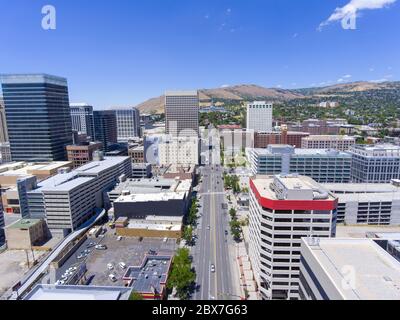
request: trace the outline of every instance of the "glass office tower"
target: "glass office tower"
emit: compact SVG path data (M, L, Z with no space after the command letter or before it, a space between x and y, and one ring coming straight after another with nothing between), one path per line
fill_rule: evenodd
M95 140L103 143L103 148L105 152L111 151L117 143L117 124L116 115L115 111L111 110L105 110L101 111L93 111L94 118L95 134Z
M3 97L5 107L12 161L60 161L68 159L65 146L72 143L72 132L68 93L67 80L64 78L43 74L24 74L20 75L1 75L0 80L2 85Z
M75 103L70 105L71 110L72 128L73 130L87 135L89 137L92 142L94 138L94 128L93 111L93 107L87 104L83 103Z

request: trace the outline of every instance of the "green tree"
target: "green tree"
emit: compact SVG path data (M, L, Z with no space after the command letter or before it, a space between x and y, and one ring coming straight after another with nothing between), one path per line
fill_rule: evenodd
M231 232L233 237L235 241L239 241L241 240L241 236L242 230L240 222L236 219L235 219L230 222Z
M187 243L192 243L193 233L193 227L189 225L184 227L183 238L186 242Z
M194 272L191 267L191 261L189 251L186 247L178 249L173 261L172 268L168 281L167 286L170 289L176 288L177 294L180 299L184 300L189 297L190 287L195 280L196 276Z
M129 300L144 300L144 297L139 293L133 290L130 295Z

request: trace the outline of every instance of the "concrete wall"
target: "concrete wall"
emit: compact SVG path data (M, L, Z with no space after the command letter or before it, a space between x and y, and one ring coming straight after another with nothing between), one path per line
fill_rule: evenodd
M183 232L179 231L166 231L168 230L162 231L157 230L137 229L121 228L117 228L116 231L117 231L117 235L121 236L130 237L156 238L166 238L164 237L170 238L177 239L181 238Z
M31 249L31 247L45 240L47 236L47 228L45 223L46 222L42 221L31 227L29 229L7 228L5 230L6 237L7 243L8 248L12 250L25 250Z
M182 200L170 200L168 201L160 201L138 202L114 202L114 213L116 220L120 217L127 217L130 219L142 219L149 215L162 216L183 216L185 213L185 209L186 201Z

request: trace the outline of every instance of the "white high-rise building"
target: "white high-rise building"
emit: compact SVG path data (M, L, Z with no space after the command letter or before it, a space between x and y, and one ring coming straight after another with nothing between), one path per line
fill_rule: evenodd
M273 127L272 125L273 119L273 103L267 103L264 101L255 101L247 104L247 129L251 129L255 131L262 132L267 132L272 131Z
M94 127L93 108L91 105L84 103L71 103L70 106L72 125L72 130L85 134L93 140L94 138Z
M134 108L130 109L123 110L125 109L116 110L117 130L117 138L119 143L127 142L131 139L136 137L140 137L140 114L138 109Z
M199 139L196 137L166 137L166 139L158 144L159 165L163 166L176 165L199 165Z
M309 177L293 175L279 176L258 176L250 179L249 233L249 254L255 275L255 279L259 287L261 298L267 300L298 299L299 293L300 253L301 237L334 237L336 233L336 215L337 199L330 193Z

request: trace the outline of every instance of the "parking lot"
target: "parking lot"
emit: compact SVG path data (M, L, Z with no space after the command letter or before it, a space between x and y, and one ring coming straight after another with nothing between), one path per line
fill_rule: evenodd
M137 238L124 237L119 241L113 230L109 230L103 237L95 238L88 238L75 252L57 272L57 279L60 279L67 269L74 267L79 268L81 264L86 263L87 270L86 277L88 285L107 286L124 286L122 278L126 271L126 268L122 268L118 265L122 262L127 266L138 266L142 263L146 253L153 249L156 253L174 254L177 248L176 239L168 239L165 243L163 239L150 238L146 238L141 241ZM90 247L89 243L101 244L106 246L107 250L98 250L94 247ZM86 250L90 250L87 256L82 259L76 258ZM110 279L110 274L116 275L116 282ZM110 263L114 267L111 269L107 268Z
M117 236L110 234L103 239L102 243L106 245L108 249L104 251L94 250L87 260L87 276L90 285L98 285L102 286L113 285L124 285L122 278L126 271L118 265L122 261L127 267L132 266L138 266L142 263L146 253L150 250L153 250L158 253L174 254L177 247L176 239L170 239L165 242L161 239L144 239L140 242L138 238L124 238L120 241L117 240ZM110 273L116 275L117 281L113 282L109 277ZM115 267L110 271L106 265L111 264Z
M0 296L8 290L12 286L18 282L24 275L29 270L28 265L28 258L30 263L29 267L31 267L34 259L40 259L47 252L41 251L34 251L32 256L32 251L28 250L27 251L21 250L8 250L0 254Z

